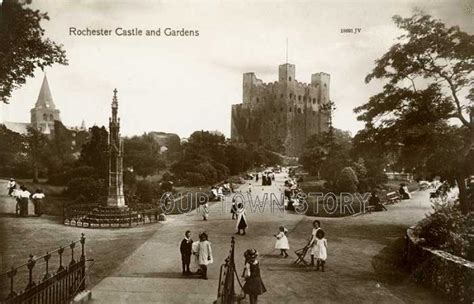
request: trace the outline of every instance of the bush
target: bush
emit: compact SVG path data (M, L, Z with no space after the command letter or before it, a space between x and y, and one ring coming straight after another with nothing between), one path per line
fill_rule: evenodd
M75 200L79 198L86 203L101 203L106 201L107 193L107 187L104 179L96 179L89 177L82 177L80 178L74 178L70 180L67 186L66 194L70 197Z
M339 192L343 192L354 193L357 191L357 187L359 182L356 174L354 170L350 167L345 167L341 172L338 178L336 186L337 186L337 191Z
M53 185L67 185L72 179L79 178L90 178L97 179L97 173L95 168L88 166L80 166L65 171L61 173L55 174L50 176L48 182Z
M195 172L187 172L185 175L186 180L189 185L193 186L197 186L202 185L206 183L206 179L203 174Z
M448 206L435 206L435 212L429 216L417 226L415 232L419 238L423 239L423 246L443 250L455 255L472 261L474 257L471 248L473 244L470 243L469 236L469 227L473 227L473 218L472 214L468 215L463 214L458 206Z

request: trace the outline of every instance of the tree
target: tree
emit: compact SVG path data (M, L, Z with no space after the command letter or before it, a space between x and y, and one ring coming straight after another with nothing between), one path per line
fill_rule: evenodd
M10 130L6 127L4 125L0 125L0 176L21 177L25 177L29 167L25 157L23 156L24 148L24 138L19 134Z
M33 174L33 182L37 183L39 175L39 170L44 166L47 154L48 138L38 130L32 127L28 127L27 131L25 148L30 161Z
M468 118L470 110L472 115L474 96L474 80L473 76L474 60L472 53L474 46L474 36L461 31L458 27L447 27L440 21L428 15L417 14L409 18L393 17L395 24L406 33L377 61L373 70L366 78L367 84L374 79L386 80L383 91L371 97L367 103L355 109L359 120L365 121L366 127L380 146L394 141L403 144L410 130L421 130L427 126L435 126L439 123L447 123L451 120L456 120L460 126L460 131L464 136L464 143L453 156L455 165L450 177L455 178L459 187L461 207L464 213L472 209L472 202L468 201L465 183L467 173L465 169L469 155L474 143L474 120Z
M305 146L300 162L307 171L314 175L318 175L329 183L330 188L333 188L341 170L350 165L351 138L348 133L337 129L333 129L329 132L326 132L321 134L317 134L310 137Z
M355 172L353 168L349 167L344 167L346 168L342 169L337 180L337 188L338 192L342 192L355 193L357 190L358 185L359 181Z
M87 166L95 168L98 176L103 179L107 179L108 175L108 162L109 158L108 153L108 133L105 127L101 127L93 126L90 130L90 140L83 145L80 157L78 161L78 165L83 166Z
M135 136L131 138L124 138L124 164L125 168L132 168L136 174L145 177L153 174L159 170L165 168L165 164L160 155L160 148L151 135L145 134L141 136Z
M43 69L56 63L67 65L67 61L65 53L61 46L48 39L44 39L44 30L41 26L41 21L49 19L48 15L37 10L33 10L20 3L16 0L4 0L0 8L0 99L7 104L13 90L18 88L26 82L26 78L34 76L34 72L37 67Z

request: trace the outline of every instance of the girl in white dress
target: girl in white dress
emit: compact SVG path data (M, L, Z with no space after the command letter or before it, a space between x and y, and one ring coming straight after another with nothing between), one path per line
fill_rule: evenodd
M315 255L317 259L317 266L316 270L318 271L321 266L321 271L324 272L325 262L327 258L327 241L325 238L325 234L323 230L319 228L316 233L316 242L314 247Z
M211 244L208 240L208 235L204 232L202 232L199 236L198 251L197 249L198 255L199 263L201 270L201 275L203 279L207 280L207 269L208 265L213 263L213 256L212 251Z
M289 250L289 243L286 234L287 234L287 230L282 226L280 226L279 229L279 233L273 236L277 237L276 238L275 249L279 249L281 252L281 254L280 255L286 258L289 256L287 252L285 251Z

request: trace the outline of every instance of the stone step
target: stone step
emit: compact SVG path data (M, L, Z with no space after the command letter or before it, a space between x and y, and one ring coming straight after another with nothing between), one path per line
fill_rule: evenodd
M212 303L216 300L217 290L217 280L208 280L181 278L154 278L132 277L107 277L94 287L92 294L92 300L88 303ZM199 280L200 288L195 288L195 284L189 284L189 280Z

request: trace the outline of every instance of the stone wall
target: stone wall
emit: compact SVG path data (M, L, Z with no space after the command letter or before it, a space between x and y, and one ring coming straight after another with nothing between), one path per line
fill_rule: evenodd
M406 241L406 259L415 280L439 292L446 294L453 301L464 303L472 303L474 300L474 263L441 250L427 248L421 245L422 241L414 233L416 225L411 227L407 230Z

